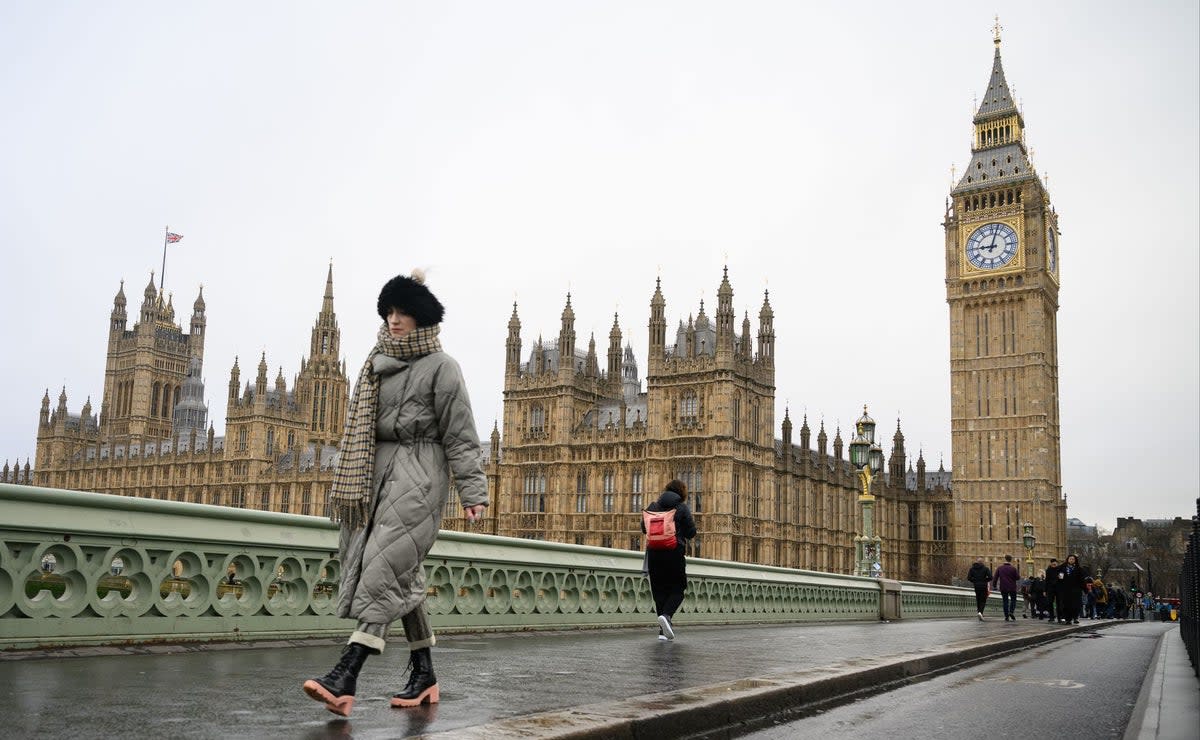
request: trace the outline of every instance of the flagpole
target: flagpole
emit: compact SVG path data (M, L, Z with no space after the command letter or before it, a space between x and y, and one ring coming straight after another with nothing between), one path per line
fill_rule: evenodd
M164 231L164 239L163 254L162 269L160 273L160 295L163 289L165 278L165 262L168 240L169 226L165 226Z

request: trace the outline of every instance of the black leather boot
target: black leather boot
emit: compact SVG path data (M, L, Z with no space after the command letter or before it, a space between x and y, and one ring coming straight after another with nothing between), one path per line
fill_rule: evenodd
M358 675L367 657L380 652L361 644L352 642L346 645L338 663L324 676L306 681L303 685L304 691L315 700L324 702L329 711L342 716L348 716L353 706Z
M433 671L431 652L429 646L411 652L409 667L411 671L408 683L403 690L395 695L391 701L391 707L409 707L418 706L427 702L431 704L439 702L440 694L436 677Z

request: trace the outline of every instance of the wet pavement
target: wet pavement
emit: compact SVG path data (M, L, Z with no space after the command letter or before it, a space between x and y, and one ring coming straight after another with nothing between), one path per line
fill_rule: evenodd
M302 680L325 672L338 660L340 642L241 645L228 647L83 648L50 657L13 660L11 654L0 657L0 728L9 737L85 738L154 737L193 738L402 738L434 733L447 737L505 737L554 736L556 725L545 714L595 706L749 679L794 676L805 670L833 666L843 675L914 655L933 655L960 647L1042 640L1050 633L1073 631L1027 620L1015 623L958 619L837 624L701 626L678 625L678 640L658 642L656 628L449 635L440 637L433 655L443 700L437 706L406 710L389 708L388 700L403 684L408 652L398 640L382 655L369 659L359 681L358 699L350 719L340 720L301 692Z

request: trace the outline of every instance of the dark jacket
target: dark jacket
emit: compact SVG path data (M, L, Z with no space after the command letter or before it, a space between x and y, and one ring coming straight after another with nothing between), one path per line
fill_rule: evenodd
M992 579L992 587L995 588L999 585L999 591L1012 593L1017 591L1017 582L1020 578L1018 571L1011 563L1006 562L999 565Z
M1059 582L1058 576L1059 566L1055 566L1051 567L1047 567L1045 573L1045 589L1048 594L1052 595L1056 593Z
M986 565L976 562L971 566L966 579L977 586L982 585L986 585L992 580L992 574L990 570Z
M1088 576L1086 569L1079 565L1074 565L1062 564L1058 569L1058 573L1064 577L1060 578L1056 577L1059 592L1066 590L1068 593L1073 592L1079 592L1083 589L1085 580Z
M689 508L680 495L672 491L668 490L663 492L657 500L646 507L646 511L661 512L676 509L674 518L676 527L677 550L681 550L684 546L684 540L689 540L695 538L697 531L693 516ZM641 528L645 534L645 525L642 521Z

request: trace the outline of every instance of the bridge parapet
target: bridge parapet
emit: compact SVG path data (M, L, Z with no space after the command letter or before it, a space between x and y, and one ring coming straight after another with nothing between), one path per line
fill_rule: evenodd
M355 625L335 616L339 570L336 527L324 518L0 483L0 649L106 644L297 638L346 635ZM641 552L442 531L426 563L429 613L435 630L457 631L581 628L652 624L654 610ZM875 579L702 559L688 559L689 589L677 620L682 623L790 622L876 620L884 613L882 585ZM966 616L974 613L974 595L964 588L901 583L902 617Z

